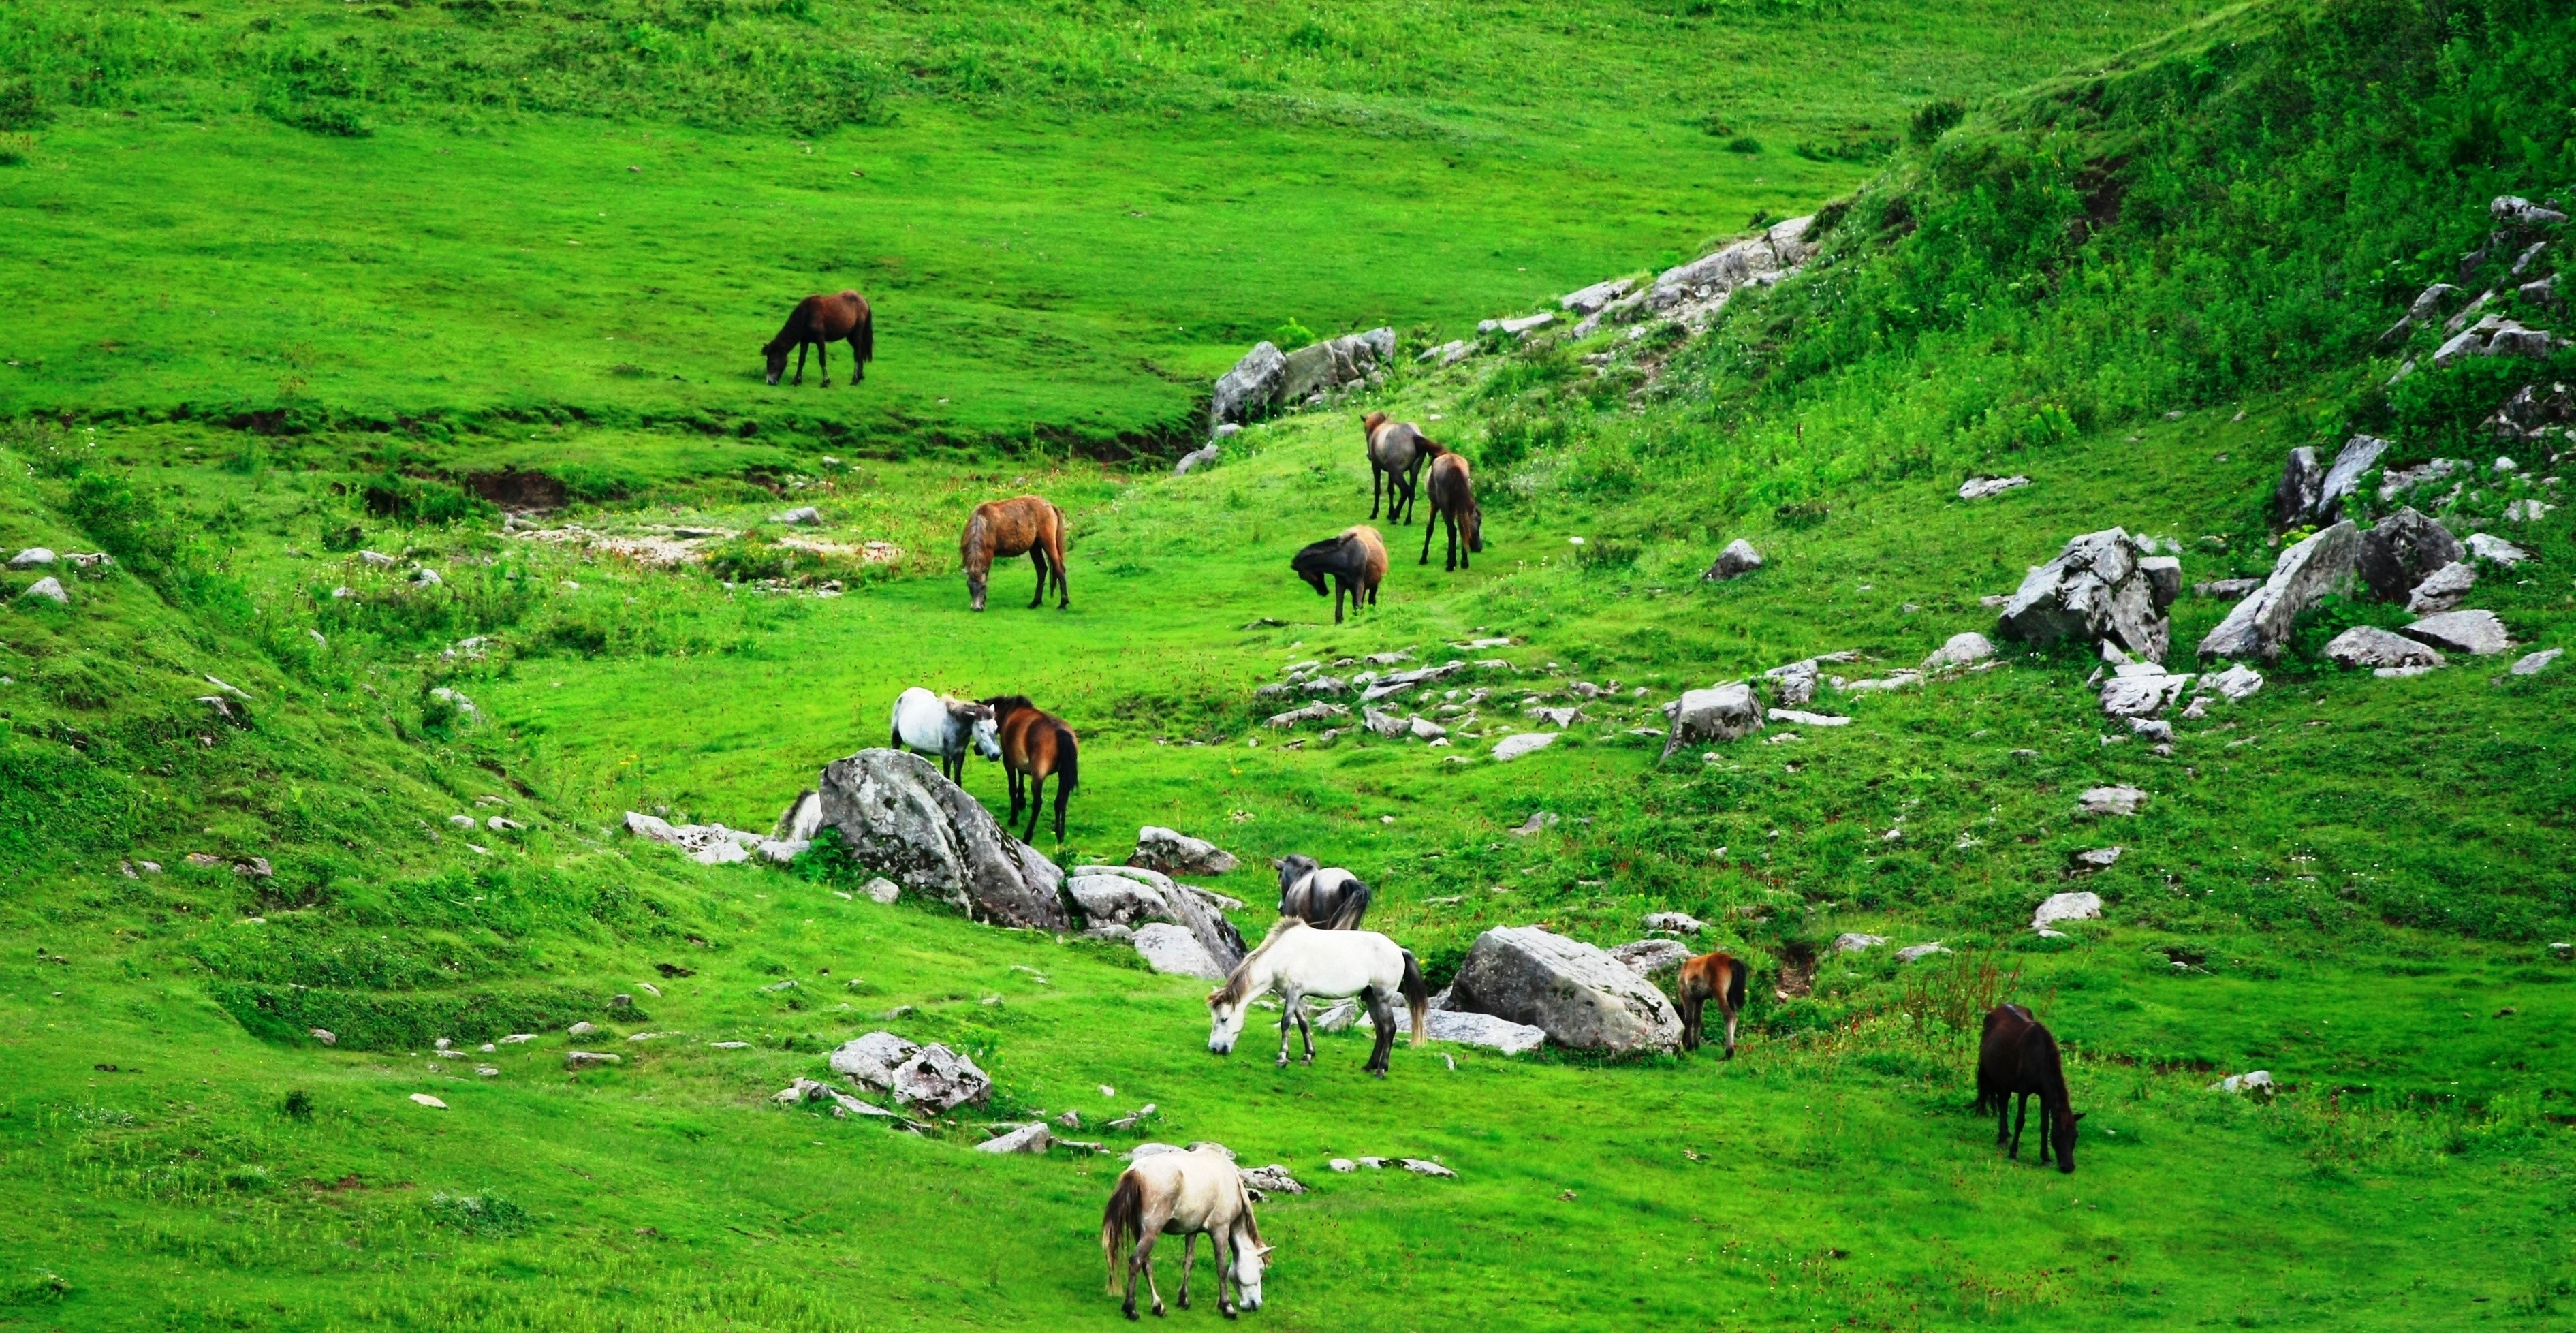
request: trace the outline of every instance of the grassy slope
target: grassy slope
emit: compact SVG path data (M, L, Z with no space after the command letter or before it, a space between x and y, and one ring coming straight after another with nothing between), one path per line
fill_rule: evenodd
M2247 511L2282 449L2354 409L2345 373L2288 375L2168 424L2103 416L2005 460L2038 484L1983 507L1947 499L1965 453L1879 473L1857 440L1804 441L1783 401L1841 414L1892 382L1930 384L1882 429L1984 448L1923 426L1958 407L1941 389L2012 329L1941 329L1835 377L1743 379L1728 368L1787 301L1741 311L1669 408L1584 416L1582 386L1550 355L1398 385L1397 409L1443 412L1490 469L1495 547L1472 576L1399 571L1377 619L1244 631L1254 615L1311 618L1315 602L1277 571L1298 541L1352 520L1362 481L1347 420L1303 417L1256 431L1220 470L1171 482L1047 464L878 466L813 491L844 536L894 536L930 569L964 505L989 489L1043 487L1076 515L1075 612L996 611L969 621L950 572L795 601L587 564L469 527L387 528L332 490L381 467L386 441L328 434L256 447L198 427L109 428L101 446L208 545L165 575L76 586L76 612L14 611L12 763L70 763L48 725L67 720L131 745L139 854L273 852L288 891L263 893L224 870L121 880L113 832L68 830L37 803L64 778L26 776L12 794L22 864L0 1027L23 1078L0 1119L12 1190L4 1316L36 1326L394 1323L877 1326L1110 1318L1087 1248L1105 1163L1010 1160L776 1110L758 1099L893 1005L903 1031L976 1050L1003 1082L996 1114L1164 1106L1154 1138L1218 1137L1321 1186L1264 1212L1283 1248L1266 1318L1298 1326L1612 1323L2134 1326L2241 1319L2336 1327L2563 1318L2566 977L2534 947L2565 932L2564 673L2501 686L2479 667L2384 683L2287 662L2264 693L2185 732L2171 760L2101 743L2077 659L2039 655L1916 695L1852 701L1855 726L1656 775L1616 718L1509 768L1414 745L1244 746L1249 687L1296 658L1510 631L1529 676L1682 686L1838 646L1911 662L2070 532L2112 521L2261 550ZM1031 685L1090 741L1071 854L1112 856L1137 822L1177 822L1252 855L1314 849L1384 885L1383 924L1443 966L1486 923L1537 920L1611 943L1648 907L1694 909L1760 958L1853 927L1995 947L2077 1050L2087 1169L2071 1180L1993 1161L1965 1101L1964 1045L1928 1012L1964 995L1880 956L1826 972L1811 1000L1761 1003L1745 1058L1614 1065L1401 1052L1389 1084L1359 1079L1357 1039L1334 1039L1314 1071L1204 1057L1192 984L1148 977L1113 950L990 932L765 870L699 871L648 847L586 845L619 808L655 804L757 824L822 760L871 739L884 695L916 678L973 689ZM400 1042L367 1052L257 1041L205 998L210 977L391 996L386 1033L480 1035L512 1012L427 1028L441 996L636 989L658 961L696 966L624 1030L681 1031L611 1074L564 1078L556 1037L498 1058L488 1083ZM586 519L758 518L776 497L690 476L812 464L815 447L550 430L536 443L628 470L670 507ZM2157 793L2101 889L2112 919L2055 952L2015 941L2070 850L2107 839L2066 819L2073 791L2110 778ZM188 675L210 667L263 696L256 724L184 777L155 782L148 760L187 752ZM2544 557L2530 586L2481 585L2523 638L2560 641L2570 536L2562 515L2530 539ZM320 548L350 521L446 570L456 602L397 592ZM33 477L12 504L18 539L85 548L71 482ZM2204 1094L2195 1064L2272 1067L2303 1091L2261 1110ZM1436 1151L1463 1182L1330 1176L1323 1155ZM537 826L472 857L437 822L484 795ZM498 1193L534 1215L524 1235L466 1234L430 1195ZM1721 589L1693 582L1713 538L1742 531L1774 556L1761 576ZM291 817L298 784L359 809L353 849ZM132 696L71 689L66 649L151 673ZM458 730L421 697L433 681L460 684L498 721ZM501 461L512 441L416 445L443 462ZM1821 526L1765 518L1775 497L1826 500ZM434 652L478 629L502 640L480 666ZM1542 805L1569 818L1527 842L1499 832ZM289 658L305 624L330 629L332 656ZM601 624L624 635L590 658L560 647ZM1533 420L1565 428L1504 466ZM319 1104L309 1123L275 1109L294 1086ZM1571 534L1616 555L1569 568ZM2178 642L2221 610L2186 602Z

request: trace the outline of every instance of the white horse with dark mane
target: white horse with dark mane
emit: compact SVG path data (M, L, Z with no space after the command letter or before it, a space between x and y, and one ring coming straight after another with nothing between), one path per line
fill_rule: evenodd
M1226 1283L1231 1276L1244 1310L1261 1308L1264 1259L1272 1249L1261 1240L1246 1188L1234 1161L1214 1146L1196 1145L1189 1151L1166 1152L1140 1159L1122 1174L1104 1211L1101 1242L1112 1295L1117 1293L1123 1250L1131 1241L1134 1248L1123 1257L1126 1279L1123 1314L1137 1320L1136 1284L1142 1274L1157 1317L1166 1313L1152 1273L1151 1254L1158 1235L1177 1234L1184 1238L1184 1270L1178 1304L1189 1309L1188 1287L1197 1236L1210 1235L1213 1261L1219 1266L1218 1295L1220 1312L1233 1319L1237 1308L1227 1300Z
M1418 1047L1425 1040L1429 993L1415 957L1384 935L1368 931L1318 929L1297 918L1281 918L1262 941L1207 998L1212 1017L1209 1051L1223 1056L1233 1049L1252 1001L1265 993L1278 993L1282 1002L1278 1064L1288 1065L1291 1023L1303 1037L1306 1064L1315 1057L1303 1003L1310 997L1336 999L1357 996L1368 1009L1377 1039L1365 1070L1384 1078L1397 1029L1392 1000L1400 993L1410 1010L1412 1044Z
M941 775L962 784L967 750L970 746L987 761L1001 758L995 710L985 704L939 695L917 685L904 691L893 706L891 724L891 747L939 756Z

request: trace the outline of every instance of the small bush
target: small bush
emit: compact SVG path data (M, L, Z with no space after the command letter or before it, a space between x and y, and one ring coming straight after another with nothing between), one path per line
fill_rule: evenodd
M1735 137L1725 145L1727 152L1746 155L1759 155L1763 150L1763 146L1757 138L1749 135Z
M1908 141L1918 147L1928 147L1965 119L1965 106L1957 99L1940 99L1924 105L1914 115L1908 127Z
M263 110L270 118L291 127L330 137L371 137L373 130L351 107L342 103L326 102L273 105Z
M50 120L50 114L31 79L21 78L0 83L0 131L30 131L40 128Z
M533 1225L533 1220L524 1209L499 1194L456 1194L440 1191L425 1205L434 1222L473 1236L506 1236L523 1232Z
M310 1121L314 1110L314 1100L306 1090L295 1089L289 1091L281 1103L280 1112L291 1120Z

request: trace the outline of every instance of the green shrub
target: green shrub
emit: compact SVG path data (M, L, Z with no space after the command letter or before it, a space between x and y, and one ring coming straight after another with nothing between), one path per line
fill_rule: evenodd
M30 131L40 128L50 120L50 114L33 81L24 77L0 82L0 131Z
M1763 146L1757 138L1749 135L1735 137L1725 145L1727 152L1746 155L1759 155L1763 150Z
M494 512L492 505L445 481L405 476L388 471L365 483L361 491L366 508L377 517L413 525L440 526L483 518Z
M1965 119L1966 107L1956 99L1940 99L1926 104L1917 110L1909 123L1907 132L1908 142L1919 148L1929 147Z
M524 1209L497 1193L474 1195L439 1191L427 1202L426 1208L435 1224L448 1227L468 1235L493 1237L514 1235L531 1228L534 1220Z

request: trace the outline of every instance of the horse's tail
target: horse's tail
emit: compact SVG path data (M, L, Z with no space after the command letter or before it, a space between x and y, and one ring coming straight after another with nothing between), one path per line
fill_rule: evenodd
M1427 1040L1427 1015L1430 996L1427 985L1414 955L1410 951L1399 948L1404 963L1400 987L1408 1006L1411 1023L1411 1044L1417 1048Z
M861 299L854 348L858 360L862 365L873 359L873 307Z
M1058 721L1055 725L1055 791L1056 809L1064 808L1064 798L1072 795L1075 784L1081 780L1078 771L1082 766L1082 753L1073 738L1073 729Z
M1119 1291L1118 1276L1123 1251L1130 1239L1140 1239L1142 1227L1143 1189L1133 1174L1122 1174L1104 1211L1101 1233L1101 1245L1108 1276L1108 1292L1114 1295Z
M1341 930L1359 930L1372 900L1372 892L1364 882L1354 877L1344 880L1341 898L1331 922L1331 928Z
M1750 967L1747 962L1740 958L1732 960L1732 974L1728 983L1725 1001L1727 1012L1731 1014L1740 1012L1745 1004Z

